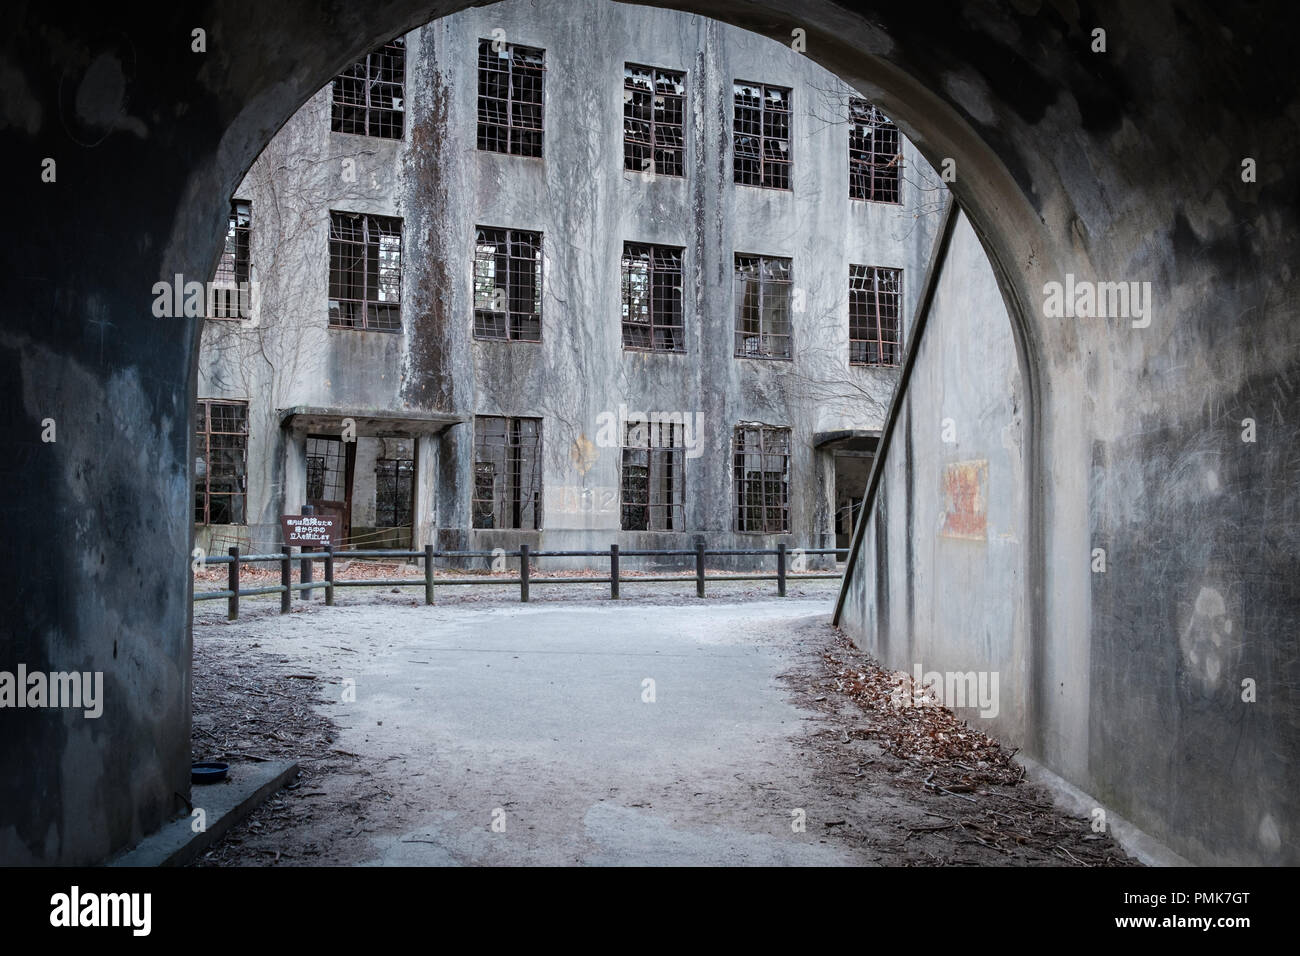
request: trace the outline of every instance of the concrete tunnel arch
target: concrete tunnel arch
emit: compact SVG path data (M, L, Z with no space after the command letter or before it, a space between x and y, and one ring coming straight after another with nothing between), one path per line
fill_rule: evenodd
M1103 525L1138 533L1164 519L1157 509L1099 518L1087 478L1100 454L1140 472L1143 455L1177 456L1212 409L1233 409L1296 368L1295 278L1278 271L1255 282L1254 263L1263 252L1294 261L1296 185L1284 181L1281 158L1300 138L1283 113L1297 86L1268 4L1229 15L1206 3L1085 3L1067 8L1032 0L958 13L942 2L862 4L667 0L653 5L689 10L783 41L804 29L808 55L882 106L936 168L954 158L959 175L950 187L976 228L1004 293L1029 398L1027 486L1030 491L1031 693L1026 749L1194 857L1219 861L1279 857L1296 804L1271 792L1246 801L1274 827L1261 837L1207 818L1204 806L1163 808L1186 780L1175 767L1130 793L1105 764L1089 683L1143 654L1105 658L1092 653L1098 602L1079 553ZM226 201L256 156L293 112L350 61L392 35L473 4L400 0L321 11L305 0L229 10L215 1L163 12L80 11L43 31L32 7L15 14L2 65L16 94L0 131L17 182L45 155L60 158L58 190L21 190L13 214L38 224L0 284L5 301L25 304L0 335L0 362L22 405L0 427L16 448L3 516L19 540L52 542L22 569L16 553L0 556L0 578L40 582L5 596L10 645L36 665L88 658L110 672L124 655L110 724L27 725L0 747L33 772L0 783L0 859L70 863L96 861L142 837L171 815L189 776L189 444L199 337L198 322L163 327L146 311L153 282L176 273L207 276L217 259ZM1180 317L1143 341L1119 328L1048 320L1037 306L1043 285L1069 272L1121 278L1138 270ZM1273 199L1264 205L1236 177L1239 154L1256 151ZM1300 604L1293 588L1274 584L1264 597L1274 635ZM1261 750L1276 751L1291 736L1296 705L1289 701L1273 716ZM32 440L45 416L59 420L66 454L56 458ZM1128 400L1161 436L1148 442L1119 420ZM1221 543L1239 561L1250 556L1249 527ZM1271 464L1260 482L1293 481L1294 465ZM1226 333L1213 320L1221 309L1252 318ZM1180 593L1196 583L1176 573L1153 579ZM1096 25L1106 28L1111 54L1089 49ZM1220 782L1204 789L1226 801L1241 790ZM1212 279L1224 290L1210 309L1202 292ZM1293 387L1282 399L1287 421L1300 401ZM57 274L51 262L76 261L76 274ZM205 30L206 52L191 49L194 29ZM1177 408L1159 408L1160 392L1177 394ZM40 516L13 502L46 504ZM132 768L127 781L109 763ZM1205 574L1230 575L1221 562Z

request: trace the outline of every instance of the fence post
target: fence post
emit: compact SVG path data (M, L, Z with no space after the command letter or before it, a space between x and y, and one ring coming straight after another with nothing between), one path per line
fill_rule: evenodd
M786 597L787 568L786 561L787 557L786 544L780 541L777 548L777 574L778 596Z
M281 594L281 614L290 614L291 586L291 547L287 544L282 547L281 570L281 585L284 589Z
M697 541L696 546L696 577L697 597L702 598L705 596L705 546L703 541Z
M527 603L529 600L529 547L525 544L521 544L520 549L520 596L521 602Z
M307 545L301 545L300 550L300 577L301 583L312 583L314 579L313 565L315 560L304 556L315 549ZM304 601L311 601L313 589L302 589L299 594L299 600Z
M232 560L228 570L228 588L232 593L228 601L228 620L237 620L239 611L239 546L232 546L227 550Z
M619 599L619 546L613 543L610 547L610 573L611 599Z
M433 566L434 554L434 546L431 544L426 544L424 548L425 572L425 597L426 605L434 605L434 570Z
M326 595L325 602L327 606L334 606L334 586L333 547L331 543L324 546L326 555L324 561L324 574L326 585Z

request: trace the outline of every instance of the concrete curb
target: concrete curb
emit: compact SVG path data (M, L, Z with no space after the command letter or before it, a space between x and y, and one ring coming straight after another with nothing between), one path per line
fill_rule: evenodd
M188 865L298 773L297 761L270 761L256 764L233 763L226 780L221 783L192 787L191 796L195 809L202 809L206 815L206 828L199 833L192 830L192 814L185 815L167 824L109 863L110 867L155 867Z

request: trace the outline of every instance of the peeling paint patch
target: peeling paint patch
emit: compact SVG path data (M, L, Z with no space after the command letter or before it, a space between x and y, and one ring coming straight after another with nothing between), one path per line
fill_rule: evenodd
M944 497L944 519L940 532L940 536L970 540L987 540L988 460L974 460L943 465L941 484Z

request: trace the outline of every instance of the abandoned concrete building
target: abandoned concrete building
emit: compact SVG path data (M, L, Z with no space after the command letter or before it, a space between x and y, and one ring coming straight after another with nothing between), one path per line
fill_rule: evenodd
M218 283L245 284L239 307L217 300L203 331L196 425L196 544L209 550L279 548L278 516L308 506L337 518L336 543L356 547L518 548L685 548L698 534L712 548L846 548L947 192L936 173L889 120L842 81L788 46L698 15L586 0L575 6L603 24L598 37L574 41L569 21L538 19L523 1L464 11L401 35L364 56L308 101L276 135L236 190ZM996 300L995 328L1007 324Z

